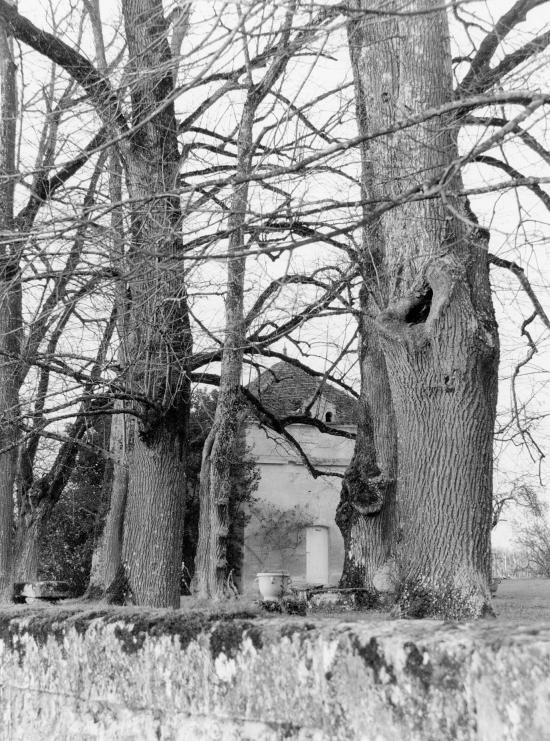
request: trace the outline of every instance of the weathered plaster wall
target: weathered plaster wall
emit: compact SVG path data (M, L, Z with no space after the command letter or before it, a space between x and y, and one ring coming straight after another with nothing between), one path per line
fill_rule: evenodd
M342 537L334 521L336 510L340 497L341 479L333 476L312 477L297 454L281 436L251 423L247 427L246 440L252 456L256 459L261 475L259 486L255 495L259 502L268 502L283 510L289 511L298 506L300 514L309 515L312 524L329 527L329 583L336 585L341 575L344 557ZM279 538L253 516L246 529L243 580L245 591L255 591L254 578L258 571L287 570L297 582L306 581L306 547L304 533L299 538L297 533L292 533L290 538ZM316 467L333 471L343 474L353 454L354 440L320 433L316 428L305 425L292 425L290 430L303 447ZM340 426L347 430L356 430L353 426Z
M27 609L7 611L0 615L0 737L11 741L41 739L207 740L275 741L281 739L401 741L544 741L550 738L550 627L519 628L490 624L474 627L457 627L434 621L406 621L338 623L320 620L280 618L266 621L244 613L231 620L186 613L162 611L135 613L128 609L89 612Z

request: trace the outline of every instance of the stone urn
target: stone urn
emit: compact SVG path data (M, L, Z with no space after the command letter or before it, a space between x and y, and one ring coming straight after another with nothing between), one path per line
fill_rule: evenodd
M263 601L277 601L287 592L290 581L289 574L280 570L275 572L265 572L257 574L258 587Z

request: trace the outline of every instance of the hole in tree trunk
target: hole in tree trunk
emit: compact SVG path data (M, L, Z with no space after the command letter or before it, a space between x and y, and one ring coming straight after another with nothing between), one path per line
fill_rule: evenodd
M428 287L425 292L419 297L419 301L410 309L405 318L405 321L409 324L420 324L426 321L430 311L433 294L432 289Z

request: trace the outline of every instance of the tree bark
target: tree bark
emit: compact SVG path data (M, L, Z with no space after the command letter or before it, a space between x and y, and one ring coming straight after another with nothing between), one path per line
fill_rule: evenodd
M376 606L380 592L392 588L387 582L387 573L392 567L392 560L395 556L395 547L397 526L396 487L396 435L391 396L385 361L372 322L366 315L366 306L360 325L360 348L361 388L357 436L352 460L345 473L336 520L344 539L344 563L340 586L346 588L367 588L363 601L364 606Z
M450 617L479 616L489 607L488 585L490 578L490 538L492 503L492 448L497 388L497 352L496 325L472 302L472 288L460 263L452 255L431 262L427 277L433 293L432 304L425 327L407 324L394 306L379 316L379 323L389 370L394 410L399 431L398 444L401 531L398 552L400 597L403 608L410 614L442 613Z
M184 491L181 487L186 475L182 465L180 442L167 431L162 431L163 439L154 440L151 444L136 444L133 456L131 476L126 508L123 556L132 601L138 604L179 607Z
M257 469L251 458L247 456L245 417L240 415L239 433L235 449L236 466L232 476L232 488L229 505L229 524L227 554L227 562L228 580L231 587L239 594L243 591L242 577L243 573L246 511L246 505L250 500L252 493L257 488Z
M132 443L129 439L128 428L131 423L123 414L114 416L112 423L110 446L111 453L115 456L112 469L110 505L103 536L102 580L105 590L114 580L122 563L122 550L124 518L128 493L129 471L129 465L132 460Z
M105 597L108 589L115 581L119 575L122 567L122 549L124 526L124 517L128 492L129 468L133 444L133 421L124 414L120 413L112 416L109 442L110 460L104 483L105 495L109 505L104 525L94 549L90 579L86 594L88 599L100 599ZM116 400L115 409L123 409L123 402Z
M149 399L149 403L136 405L142 419L136 439L129 484L124 530L123 559L129 589L134 602L154 606L179 606L181 552L185 491L185 454L190 398L186 362L193 348L183 278L180 205L177 190L180 157L177 140L177 129L173 103L170 99L174 83L161 0L123 0L123 10L129 55L129 72L134 130L124 155L127 187L131 203L132 252L132 271L129 283L131 294L128 347L129 366L127 375L130 390L135 397Z
M50 507L46 501L41 501L29 512L19 517L14 546L14 582L32 582L38 580L38 570L40 541L44 525L54 507Z
M456 138L459 123L448 115L366 143L363 153L363 186L366 196L384 206L377 215L374 209L367 227L362 259L371 261L380 279L380 310L373 324L386 365L397 432L397 493L399 528L396 543L396 587L402 612L412 615L478 616L490 606L490 527L492 484L492 440L496 406L498 339L491 301L485 235L477 228L467 205L455 192L461 188ZM435 108L451 100L453 93L447 17L437 0L412 0L407 9L413 14L399 15L398 2L351 2L351 8L360 12L348 29L358 104L360 132L366 135L429 108ZM431 198L416 198L404 195L421 189L434 191ZM368 15L365 10L394 11L395 15Z
M19 273L19 262L16 247L11 247L5 236L1 239L0 252L0 452L0 526L0 602L11 601L12 593L13 502L17 455L16 447L17 443L18 389L16 381L21 323ZM12 44L4 22L0 22L0 174L1 178L0 193L0 229L5 232L13 229L16 118L17 112L16 83Z

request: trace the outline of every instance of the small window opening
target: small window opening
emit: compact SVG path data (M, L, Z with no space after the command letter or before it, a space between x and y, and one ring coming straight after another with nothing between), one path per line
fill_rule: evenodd
M329 423L333 422L333 414L331 411L327 411L325 415L325 422Z

